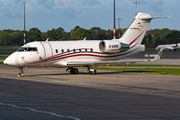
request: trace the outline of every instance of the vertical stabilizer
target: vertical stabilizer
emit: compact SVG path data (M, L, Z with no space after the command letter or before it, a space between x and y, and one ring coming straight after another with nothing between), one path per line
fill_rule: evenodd
M127 29L123 35L119 40L120 40L120 42L131 45L137 44L141 44L141 43L143 39L147 29L151 20L152 19L154 18L150 15L145 13L138 13L131 25Z

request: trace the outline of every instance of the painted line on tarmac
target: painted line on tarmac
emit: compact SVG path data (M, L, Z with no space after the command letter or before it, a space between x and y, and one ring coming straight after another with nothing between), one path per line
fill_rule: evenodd
M11 104L7 104L3 103L0 102L0 105L8 106L20 109L29 110L35 112L42 113L49 114L53 116L64 118L72 119L76 120L80 120L80 118L78 118L70 116L65 116L57 114L52 112L44 111L37 110L32 108L26 107L22 107L15 105Z
M80 82L77 80L69 80L67 81L74 82Z

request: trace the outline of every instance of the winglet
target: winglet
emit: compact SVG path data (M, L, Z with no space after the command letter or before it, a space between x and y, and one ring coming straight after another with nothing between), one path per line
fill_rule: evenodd
M156 55L154 59L151 61L154 61L159 60L161 56L164 49L163 46Z

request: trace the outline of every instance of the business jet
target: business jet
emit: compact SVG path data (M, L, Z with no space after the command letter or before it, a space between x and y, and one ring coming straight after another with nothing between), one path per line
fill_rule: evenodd
M156 50L158 50L162 48L163 46L164 50L172 51L171 50L177 51L175 50L180 48L180 43L176 44L172 44L162 45L158 45L156 48Z
M151 20L157 18L162 18L160 17L153 17L149 14L143 13L138 13L131 25L128 28L120 39L104 40L89 40L83 39L85 40L71 41L37 41L28 43L24 45L4 60L4 64L5 64L19 68L19 72L18 77L22 77L25 76L24 69L28 67L52 67L67 68L71 74L77 74L78 72L77 67L87 67L88 74L96 74L96 69L99 65L106 64L128 63L142 61L146 62L147 61L152 61L159 60L163 50L162 47L153 60L128 60L122 59L131 56L135 54L140 53L145 51L145 46L140 44L142 41Z

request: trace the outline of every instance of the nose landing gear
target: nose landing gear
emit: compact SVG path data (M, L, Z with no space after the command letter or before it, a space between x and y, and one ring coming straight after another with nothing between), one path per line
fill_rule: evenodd
M25 77L24 71L23 67L19 67L19 74L16 76L21 77Z

